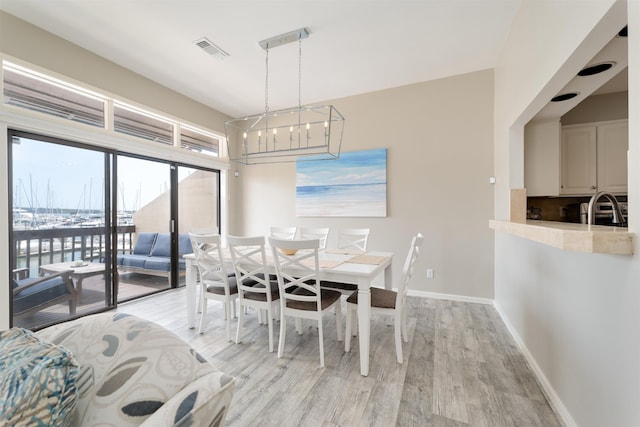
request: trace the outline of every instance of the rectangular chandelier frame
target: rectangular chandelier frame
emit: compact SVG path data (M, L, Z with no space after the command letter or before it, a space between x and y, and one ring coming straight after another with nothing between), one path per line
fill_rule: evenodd
M231 160L247 165L252 164L278 163L311 160L330 160L339 158L342 141L344 122L344 118L331 104L321 106L300 106L233 119L225 121L225 132L227 137L228 151Z

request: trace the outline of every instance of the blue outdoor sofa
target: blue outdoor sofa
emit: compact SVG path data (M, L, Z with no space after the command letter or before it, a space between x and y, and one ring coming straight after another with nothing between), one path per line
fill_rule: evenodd
M137 234L137 239L132 253L117 254L116 260L119 273L138 273L166 277L170 279L171 255L171 235L167 233L143 232ZM193 252L190 240L188 234L179 234L178 242L179 262L179 272L183 273L186 269L186 263L182 256Z

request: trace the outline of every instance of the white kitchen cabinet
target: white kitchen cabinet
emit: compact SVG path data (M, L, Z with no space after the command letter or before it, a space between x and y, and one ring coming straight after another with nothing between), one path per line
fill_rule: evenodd
M562 132L561 150L562 164L561 168L562 172L560 193L564 195L591 194L595 193L597 189L597 127L590 125L583 125L579 126L563 127Z
M558 120L531 122L525 126L524 135L524 181L528 196L556 196L560 194L560 147L561 125Z
M628 124L626 120L621 122L609 123L598 126L597 145L597 172L598 190L616 193L627 193L628 187L627 183L628 179L627 175L628 129Z
M614 193L627 193L627 159L628 139L627 120L616 121L593 124L567 126L562 128L561 149L561 177L560 195L592 195L599 191L606 191Z

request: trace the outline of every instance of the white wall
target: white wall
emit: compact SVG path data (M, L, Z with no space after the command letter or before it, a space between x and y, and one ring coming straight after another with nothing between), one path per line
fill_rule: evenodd
M566 125L586 123L624 119L628 119L628 92L616 92L613 93L591 96L586 99L564 115L561 118L562 125Z
M487 182L493 170L492 149L493 71L487 70L473 73L330 101L346 117L342 152L387 147L388 218L297 218L295 212L295 164L248 166L241 169L243 216L244 229L237 231L246 234L266 234L271 225L328 226L332 231L328 244L335 245L336 231L343 227L371 227L370 249L393 250L397 255L393 264L395 280L399 278L411 235L421 231L426 238L410 288L415 291L445 293L477 298L493 299L493 236L487 225L487 219L493 217L492 200L493 187ZM426 268L435 269L435 279L426 279Z
M637 235L634 256L621 256L567 252L515 237L498 233L495 242L495 290L496 306L516 337L520 341L557 408L568 425L625 427L640 425L640 349L638 335L640 315L640 274ZM626 23L626 3L611 1L589 2L543 2L525 0L517 17L496 73L495 142L495 163L499 184L496 188L496 218L508 217L509 188L521 186L523 160L518 153L523 125L599 51ZM638 120L640 89L632 78L629 93L630 102L629 201L632 232L637 233L640 214L638 191ZM634 19L629 19L630 77L637 74L640 51L638 44L638 2L629 2Z

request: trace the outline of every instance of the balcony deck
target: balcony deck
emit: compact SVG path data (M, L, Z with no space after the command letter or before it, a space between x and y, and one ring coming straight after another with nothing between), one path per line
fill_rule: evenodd
M107 230L104 226L90 227L57 228L14 230L13 235L14 254L12 258L12 269L26 268L31 278L41 274L40 268L50 264L81 260L95 262L103 262L107 237ZM143 274L129 273L120 273L119 278L118 295L117 299L119 303L170 288L167 278ZM85 276L82 281L82 289L75 316L81 316L107 308L105 297L106 290L103 275ZM47 308L33 314L15 320L13 325L30 329L38 328L70 319L68 303L61 303ZM117 226L117 245L113 250L118 253L130 253L135 239L136 227L131 224ZM184 276L179 277L179 285L184 285Z
M128 273L120 275L118 293L118 303L169 289L168 278L142 274ZM106 308L105 299L105 284L103 276L95 275L84 279L82 283L82 291L75 315L80 316ZM61 303L47 308L28 316L15 320L13 326L31 329L64 321L69 319L69 308L67 303ZM184 277L180 277L179 285L184 286Z

